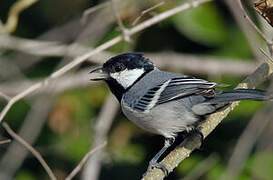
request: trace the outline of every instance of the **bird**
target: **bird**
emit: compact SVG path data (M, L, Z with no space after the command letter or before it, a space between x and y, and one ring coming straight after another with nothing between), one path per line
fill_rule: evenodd
M109 59L100 67L94 69L90 72L96 76L90 79L93 81L105 81L111 91L120 103L122 111L127 118L141 128L154 134L160 135L164 137L164 145L156 155L150 160L147 172L153 168L160 168L167 176L168 172L166 165L158 163L158 160L162 155L175 141L179 133L184 132L187 134L195 133L199 134L202 142L203 136L198 126L203 121L210 115L228 106L231 102L236 101L245 100L264 101L271 100L273 96L266 91L257 89L237 89L225 91L221 90L216 90L217 87L225 87L226 85L208 81L190 76L159 70L150 60L141 53L130 52L117 55Z

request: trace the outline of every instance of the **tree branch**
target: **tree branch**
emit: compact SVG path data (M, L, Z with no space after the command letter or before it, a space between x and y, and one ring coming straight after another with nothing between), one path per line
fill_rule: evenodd
M116 100L117 99L114 99L113 95L109 94L105 102L97 119L94 128L94 141L91 147L95 147L107 140L107 135L109 131L117 112L118 112L119 106ZM82 175L82 179L85 180L90 180L90 179L94 180L98 179L99 174L101 167L103 156L104 151L98 151L94 157L87 162Z
M101 149L106 146L107 142L106 141L104 142L100 145L91 150L87 153L76 167L65 179L66 180L70 180L80 171L91 155L95 153L97 151Z
M143 10L139 16L134 20L132 24L133 26L137 24L142 17L151 11L152 11L157 8L165 4L167 0L162 0L162 1L157 4L156 4L153 6L147 9Z
M182 145L178 147L174 150L165 158L160 163L165 164L170 173L176 167L185 159L190 156L191 152L200 146L200 137L197 135L193 135L185 140ZM273 70L273 65L271 64L264 63L253 73L247 77L244 81L237 86L237 88L253 88L261 83L272 74ZM228 114L231 111L240 103L238 102L233 102L229 107L221 111L216 113L209 116L207 120L201 123L200 126L201 131L204 136L204 138L208 136L217 126ZM147 180L151 179L156 180L160 180L164 178L164 174L162 170L155 168L148 172L144 178L143 176L143 180Z
M195 167L183 178L180 180L195 180L200 179L200 177L206 173L208 171L214 166L215 166L219 159L219 156L213 153L208 156L210 157L208 157L202 161Z
M11 33L16 30L16 28L18 23L19 15L22 11L26 9L30 6L38 1L39 0L18 0L18 1L14 3L10 9L8 17L6 24L1 26L0 29L0 33Z
M196 74L223 74L242 75L246 75L253 71L257 64L252 61L254 60L241 61L240 59L236 59L222 58L219 62L219 57L207 56L201 56L171 52L162 52L160 53L146 53L155 63L157 65L179 70L192 72ZM0 48L16 50L21 51L28 54L42 56L64 56L75 57L83 53L91 49L86 46L75 43L71 45L66 45L60 42L44 41L34 40L30 40L16 37L5 35L0 38ZM100 59L106 59L113 56L115 54L102 51L87 61L94 63L102 63ZM166 61L166 59L170 59L170 61ZM73 46L72 50L70 50L72 45ZM200 66L200 63L204 65ZM32 49L35 47L35 50Z
M241 12L241 10L239 2L236 0L237 1L231 0L225 0L225 2L228 6L236 21L242 31L246 37L251 49L253 53L256 58L257 59L261 61L263 60L263 58L258 52L259 44L260 42L258 37L256 33L253 29L249 27L249 25L243 16L243 12Z
M241 10L242 11L245 18L246 20L247 18L247 20L251 26L257 33L258 34L259 34L266 43L268 47L269 51L272 57L273 53L273 44L272 40L268 40L268 39L265 35L255 24L248 15L245 10L242 4L241 0L238 0L238 3Z
M6 100L9 101L11 98L9 96L2 92L0 92L0 97L1 97Z
M264 130L268 125L271 119L272 119L273 111L272 107L265 110L266 109L264 109L255 114L251 121L250 121L238 140L231 156L229 160L228 165L225 172L222 175L220 179L221 180L237 179L243 169L244 165L248 158L255 143Z
M39 136L42 129L44 125L47 121L48 115L51 109L51 106L55 99L51 93L47 93L45 94L41 94L37 97L30 100L32 105L30 110L25 118L26 119L22 119L23 123L17 131L18 136L19 136L26 141L31 145L33 144ZM13 141L8 147L5 153L2 154L0 164L0 170L2 166L6 169L0 172L0 179L10 180L13 179L14 175L17 171L22 165L25 159L29 155L29 151L23 146L17 143L17 141Z
M0 141L0 145L8 143L10 143L12 141L9 139L5 140Z
M90 8L86 9L82 15L81 20L80 20L82 24L85 24L87 20L87 17L94 12L107 6L110 2L111 1L105 1L107 2L103 2L97 5Z
M19 136L10 128L8 124L4 122L2 125L9 134L21 144L26 148L35 156L46 171L51 179L52 180L56 180L56 178L52 171L43 158L40 153L36 150L23 139Z
M120 28L122 32L123 38L126 42L130 42L131 41L130 39L130 35L127 33L128 31L123 24L119 14L118 12L119 12L116 5L117 2L115 0L111 0L112 10L115 17L119 26L119 28Z

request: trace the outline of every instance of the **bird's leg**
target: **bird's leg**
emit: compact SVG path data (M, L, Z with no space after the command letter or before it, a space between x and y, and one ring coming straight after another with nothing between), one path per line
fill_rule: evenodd
M164 144L163 148L155 155L149 163L148 169L146 173L145 174L151 169L156 167L157 168L158 168L162 169L165 175L169 174L168 173L168 170L166 166L167 165L161 164L157 162L158 160L165 151L174 143L175 139L176 138L166 138Z

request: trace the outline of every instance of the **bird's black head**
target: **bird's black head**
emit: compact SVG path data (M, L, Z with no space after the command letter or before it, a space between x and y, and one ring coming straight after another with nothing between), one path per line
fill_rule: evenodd
M126 54L121 54L111 58L102 65L104 66L94 69L96 70L91 71L91 73L96 72L103 76L96 78L90 80L102 80L106 81L106 82L113 93L119 100L121 100L122 94L126 92L134 84L142 78L146 74L151 71L155 68L152 62L150 61L141 54L137 53L124 53Z

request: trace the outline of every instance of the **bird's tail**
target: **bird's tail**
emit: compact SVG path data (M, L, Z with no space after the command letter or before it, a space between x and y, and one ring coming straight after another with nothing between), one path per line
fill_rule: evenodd
M215 98L214 98L208 101L211 102L215 103L219 102L227 102L245 100L264 101L266 101L273 100L273 94L269 94L267 91L256 89L234 89L236 90L226 91L221 91L217 92Z

